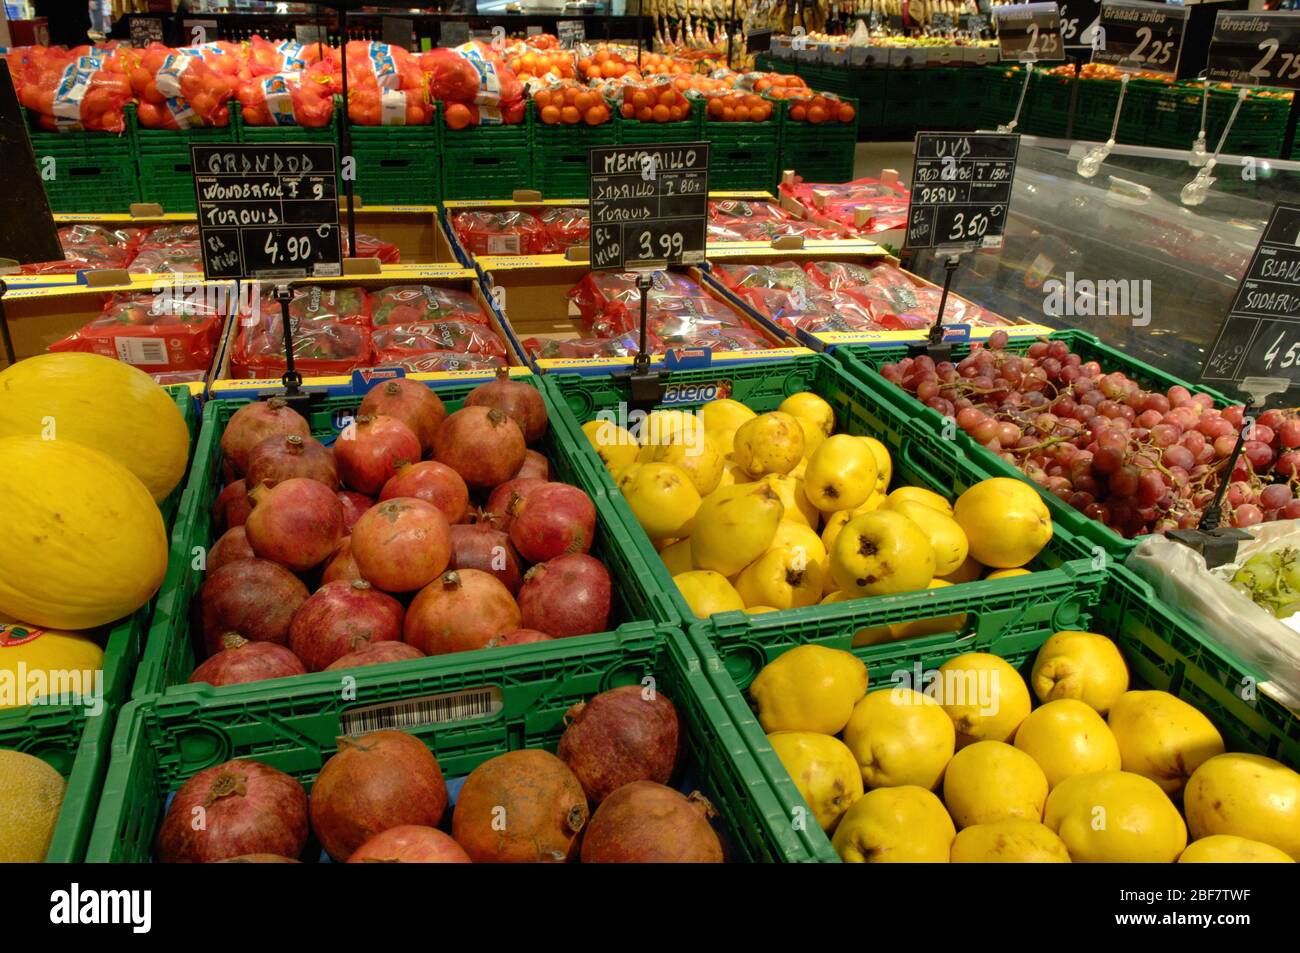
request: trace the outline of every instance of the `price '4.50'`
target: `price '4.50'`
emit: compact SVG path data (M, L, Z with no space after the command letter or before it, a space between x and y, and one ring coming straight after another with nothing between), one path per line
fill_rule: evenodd
M1300 340L1293 342L1282 357L1281 362L1277 365L1278 369L1285 369L1296 365L1300 360ZM1265 369L1272 371L1281 351L1282 343L1286 335L1284 330L1265 353Z

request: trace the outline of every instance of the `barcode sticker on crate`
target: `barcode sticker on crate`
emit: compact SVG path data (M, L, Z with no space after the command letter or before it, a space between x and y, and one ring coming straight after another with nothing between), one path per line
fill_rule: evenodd
M488 235L488 254L493 255L520 255L520 235L515 233Z
M357 735L379 730L416 728L431 725L490 718L503 710L503 697L500 688L490 686L446 694L422 697L352 709L343 713L340 720L340 732L345 735Z
M115 342L118 360L133 365L161 365L165 366L169 364L165 341L159 338L115 337Z

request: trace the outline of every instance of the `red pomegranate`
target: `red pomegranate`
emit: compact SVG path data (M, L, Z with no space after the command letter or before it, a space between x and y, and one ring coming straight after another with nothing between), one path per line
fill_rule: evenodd
M252 491L254 508L245 525L248 543L260 558L273 560L295 571L305 571L318 565L330 556L344 532L342 506L335 491L320 482L305 478L291 478L272 487L258 487Z
M588 820L587 798L573 773L554 755L539 749L514 750L486 761L468 775L459 794L452 821L452 835L474 862L563 863L576 856L577 838Z
M391 596L374 588L362 578L348 581L336 581L325 584L307 599L296 612L290 626L289 647L302 661L309 671L322 671L338 659L374 643L401 640L403 612L401 604Z
M420 382L402 378L378 383L367 393L358 410L358 414L371 416L384 415L402 421L417 435L424 453L431 451L434 436L440 424L448 414L442 401L432 389Z
M339 490L338 496L344 510L344 528L346 533L350 533L358 520L364 512L374 505L375 501L372 497L349 490Z
M250 490L260 486L273 486L288 479L297 477L317 480L334 490L338 490L339 480L333 452L314 438L291 434L270 437L254 446L249 453L244 485Z
M485 509L484 521L495 528L508 533L516 511L522 502L533 489L545 485L540 479L524 477L512 479L498 486L489 496Z
M283 398L273 397L267 400L249 403L237 410L229 420L221 437L221 448L225 461L230 464L236 476L245 474L251 449L268 437L295 434L304 438L311 437L308 421L291 408Z
M515 547L526 560L535 563L543 562L562 555L589 552L594 537L596 510L591 498L579 488L562 483L549 483L532 489L515 506L509 532Z
M162 863L202 863L264 853L294 858L302 853L308 837L308 798L301 784L291 776L257 761L233 760L201 771L183 785L172 800L159 831L155 858Z
M409 606L404 628L404 640L430 656L487 647L493 638L521 627L519 608L507 588L491 574L472 569L447 572L421 590Z
M247 496L245 480L240 479L226 484L218 495L213 507L213 530L219 532L244 525L252 506Z
M342 481L351 489L372 496L376 496L383 486L403 465L418 461L422 456L419 438L406 424L392 417L361 415L343 429L334 445L335 456Z
M452 525L451 530L452 557L448 567L454 570L475 569L493 574L508 589L512 596L518 593L522 580L522 570L520 560L506 533L494 529L486 523Z
M415 825L404 825L386 830L369 839L348 859L347 863L471 863L469 856L453 838L435 828Z
M608 571L600 561L586 554L576 553L533 566L525 575L518 597L523 626L545 631L558 639L605 631L608 627L612 596L612 584Z
M534 629L521 628L504 634L494 639L494 645L498 647L505 647L553 640L552 636Z
M619 788L599 805L588 824L582 840L581 859L583 863L724 863L724 854L721 842L708 820L717 812L697 791L688 797L671 788L649 781L635 781Z
M236 526L223 534L212 546L208 553L205 569L210 572L228 563L241 559L257 558L247 540L244 526Z
M415 737L402 731L382 730L355 737L339 738L339 751L324 764L312 791L310 805L311 828L330 857L339 862L347 859L376 834L403 825L437 826L446 810L449 798L442 772L432 752Z
M520 479L531 478L546 481L550 481L550 467L548 459L537 450L527 449L524 461L519 470L514 475L513 479Z
M484 406L497 409L508 415L519 425L527 444L534 445L545 435L548 419L545 403L538 388L519 380L511 380L508 367L500 367L494 381L476 387L466 398L464 407Z
M451 557L450 529L443 513L436 506L422 500L398 497L381 502L367 511L357 523L351 535L351 553L361 577L385 592L410 592L432 582L446 569Z
M440 426L434 441L434 458L456 470L470 487L485 489L495 487L511 478L522 465L526 449L522 432L516 423L502 411L485 407L464 407L447 417Z
M406 642L374 642L366 647L336 660L327 667L327 671L394 662L424 657L423 653Z
M189 679L190 683L207 683L216 686L231 685L304 674L308 671L300 659L291 651L282 645L269 642L251 642L236 633L226 633L218 639L224 648L196 668Z
M567 724L556 753L572 770L593 803L600 803L617 789L634 781L645 780L665 784L672 780L680 754L681 739L675 706L663 694L641 686L624 686L601 693L585 703L573 705L564 716Z
M363 578L351 552L351 535L342 538L324 566L321 579L321 585L340 580L348 581Z
M309 595L300 579L281 565L260 558L229 563L209 573L200 593L202 627L208 656L221 651L220 637L229 632L236 632L251 641L286 644L292 616Z
M441 510L450 524L464 523L469 507L469 491L464 481L456 471L441 463L434 461L424 461L406 465L384 484L379 497L380 501L398 497L406 497L420 499L432 504Z

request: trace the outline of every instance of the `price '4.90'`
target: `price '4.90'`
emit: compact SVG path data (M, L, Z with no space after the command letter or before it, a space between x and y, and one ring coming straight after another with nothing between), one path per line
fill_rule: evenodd
M312 245L310 235L290 236L285 240L283 252L275 234L268 234L263 250L268 254L271 264L277 264L284 262L299 262L309 260L312 255Z

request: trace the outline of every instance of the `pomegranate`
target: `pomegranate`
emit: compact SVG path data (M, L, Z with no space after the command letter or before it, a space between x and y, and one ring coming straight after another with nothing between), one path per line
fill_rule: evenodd
M234 760L202 770L178 790L168 809L158 835L156 857L162 863L204 863L254 854L271 854L296 858L304 849L308 835L308 799L302 785L290 775L256 761ZM201 816L203 824L194 823Z
M452 837L435 828L415 825L404 825L386 830L369 839L348 859L347 863L471 863L469 856Z
M401 640L403 611L400 603L391 596L374 588L362 578L348 581L339 580L325 584L307 599L296 612L290 626L289 647L302 661L309 671L321 671L338 659L373 643Z
M359 650L336 660L327 667L327 671L377 664L381 664L424 657L423 653L414 647L404 642L374 642Z
M245 484L248 491L263 485L270 487L294 477L314 479L337 491L339 479L333 452L314 438L291 434L270 437L254 446L249 453Z
M230 685L305 674L307 670L300 659L291 651L282 645L269 642L251 642L236 633L224 633L219 639L222 649L195 669L190 678L190 683L207 683L217 686Z
M252 509L252 505L247 496L245 480L240 479L226 484L218 495L213 507L213 531L223 531L243 525Z
M545 403L538 388L522 381L511 380L509 368L501 367L496 371L496 380L476 387L466 398L464 407L481 406L498 409L512 418L520 428L528 445L535 445L546 432L548 419Z
M337 493L344 512L344 529L346 533L350 533L358 520L375 502L373 498L367 495L348 490L341 490Z
M301 863L299 859L284 857L280 855L262 853L255 853L224 859L216 863Z
M321 585L340 580L348 581L363 578L351 552L351 535L342 538L326 563L322 573Z
M594 537L596 510L591 498L579 488L554 481L532 489L514 507L509 530L512 542L523 557L530 562L539 563L567 554L589 552Z
M261 558L229 563L209 573L200 593L202 627L208 656L221 651L220 637L228 632L236 632L251 641L283 644L287 642L291 619L298 608L308 598L308 591L300 579L281 565Z
M697 791L688 797L662 784L642 780L626 784L610 794L596 809L584 834L581 849L582 863L723 863L724 859L722 844L708 819L717 812Z
M494 645L498 647L505 647L553 640L552 636L534 629L520 628L500 636L493 640Z
M588 820L587 798L574 775L556 756L537 748L508 752L483 763L466 777L453 814L452 835L474 862L527 862L548 863L565 862L576 856L577 838ZM499 823L502 815L508 820L506 826Z
M509 479L518 471L523 462L526 448L521 430L515 422L502 411L485 407L464 407L446 418L440 427L434 441L434 458L454 469L471 488L494 488Z
M475 569L492 574L508 589L512 596L518 593L522 580L521 562L506 533L493 529L488 523L458 524L450 528L452 552L449 568L456 570Z
M339 751L324 764L312 790L310 806L311 827L329 856L337 861L344 861L375 835L401 825L437 826L446 810L449 798L442 772L432 752L415 737L402 731L382 730L355 737L339 738Z
M490 645L493 638L521 627L520 610L507 588L494 575L474 569L449 571L422 589L409 606L404 629L404 640L430 656L482 648Z
M398 379L376 384L365 396L358 410L361 415L385 415L401 421L407 425L417 437L424 453L428 453L432 448L433 440L439 426L448 414L443 403L432 389L420 382L406 379Z
M351 535L351 553L356 562L361 577L386 592L407 592L417 590L436 579L446 569L451 557L450 529L443 513L432 504L418 499L398 497L381 502L367 511L357 523Z
M516 511L521 503L532 490L544 485L544 481L528 477L512 479L500 485L491 493L486 504L484 521L497 529L508 533Z
M237 526L228 530L213 544L208 553L205 568L210 572L228 563L241 559L255 558L256 555L247 541L246 532L243 526Z
M384 484L379 497L380 501L398 497L407 497L421 499L435 506L442 511L449 524L464 523L469 507L469 491L464 481L457 472L444 464L433 461L424 461L406 465Z
M665 784L672 779L680 754L681 739L675 706L661 693L650 691L638 685L615 688L571 707L565 716L567 726L557 749L557 754L573 771L592 802L598 804L619 788L634 781L645 780Z
M308 421L291 408L283 398L273 397L267 400L249 403L237 410L228 421L221 439L221 448L225 461L229 463L235 475L240 476L245 473L252 448L269 437L295 434L304 438L311 437Z
M518 601L524 626L542 630L557 638L570 637L605 631L608 627L612 595L612 584L608 571L600 561L586 554L577 553L559 557L534 566L526 573L518 594Z
M291 478L272 487L258 487L251 492L254 508L245 525L248 543L259 557L277 562L295 571L306 571L328 559L343 534L343 509L335 491L317 481L305 478Z
M544 481L550 481L550 467L548 459L542 454L536 450L528 449L525 454L525 458L520 468L514 475L514 479L534 478Z
M341 432L334 446L335 455L340 475L349 488L374 497L402 465L418 461L422 455L419 439L407 425L392 417L363 415L358 417Z

